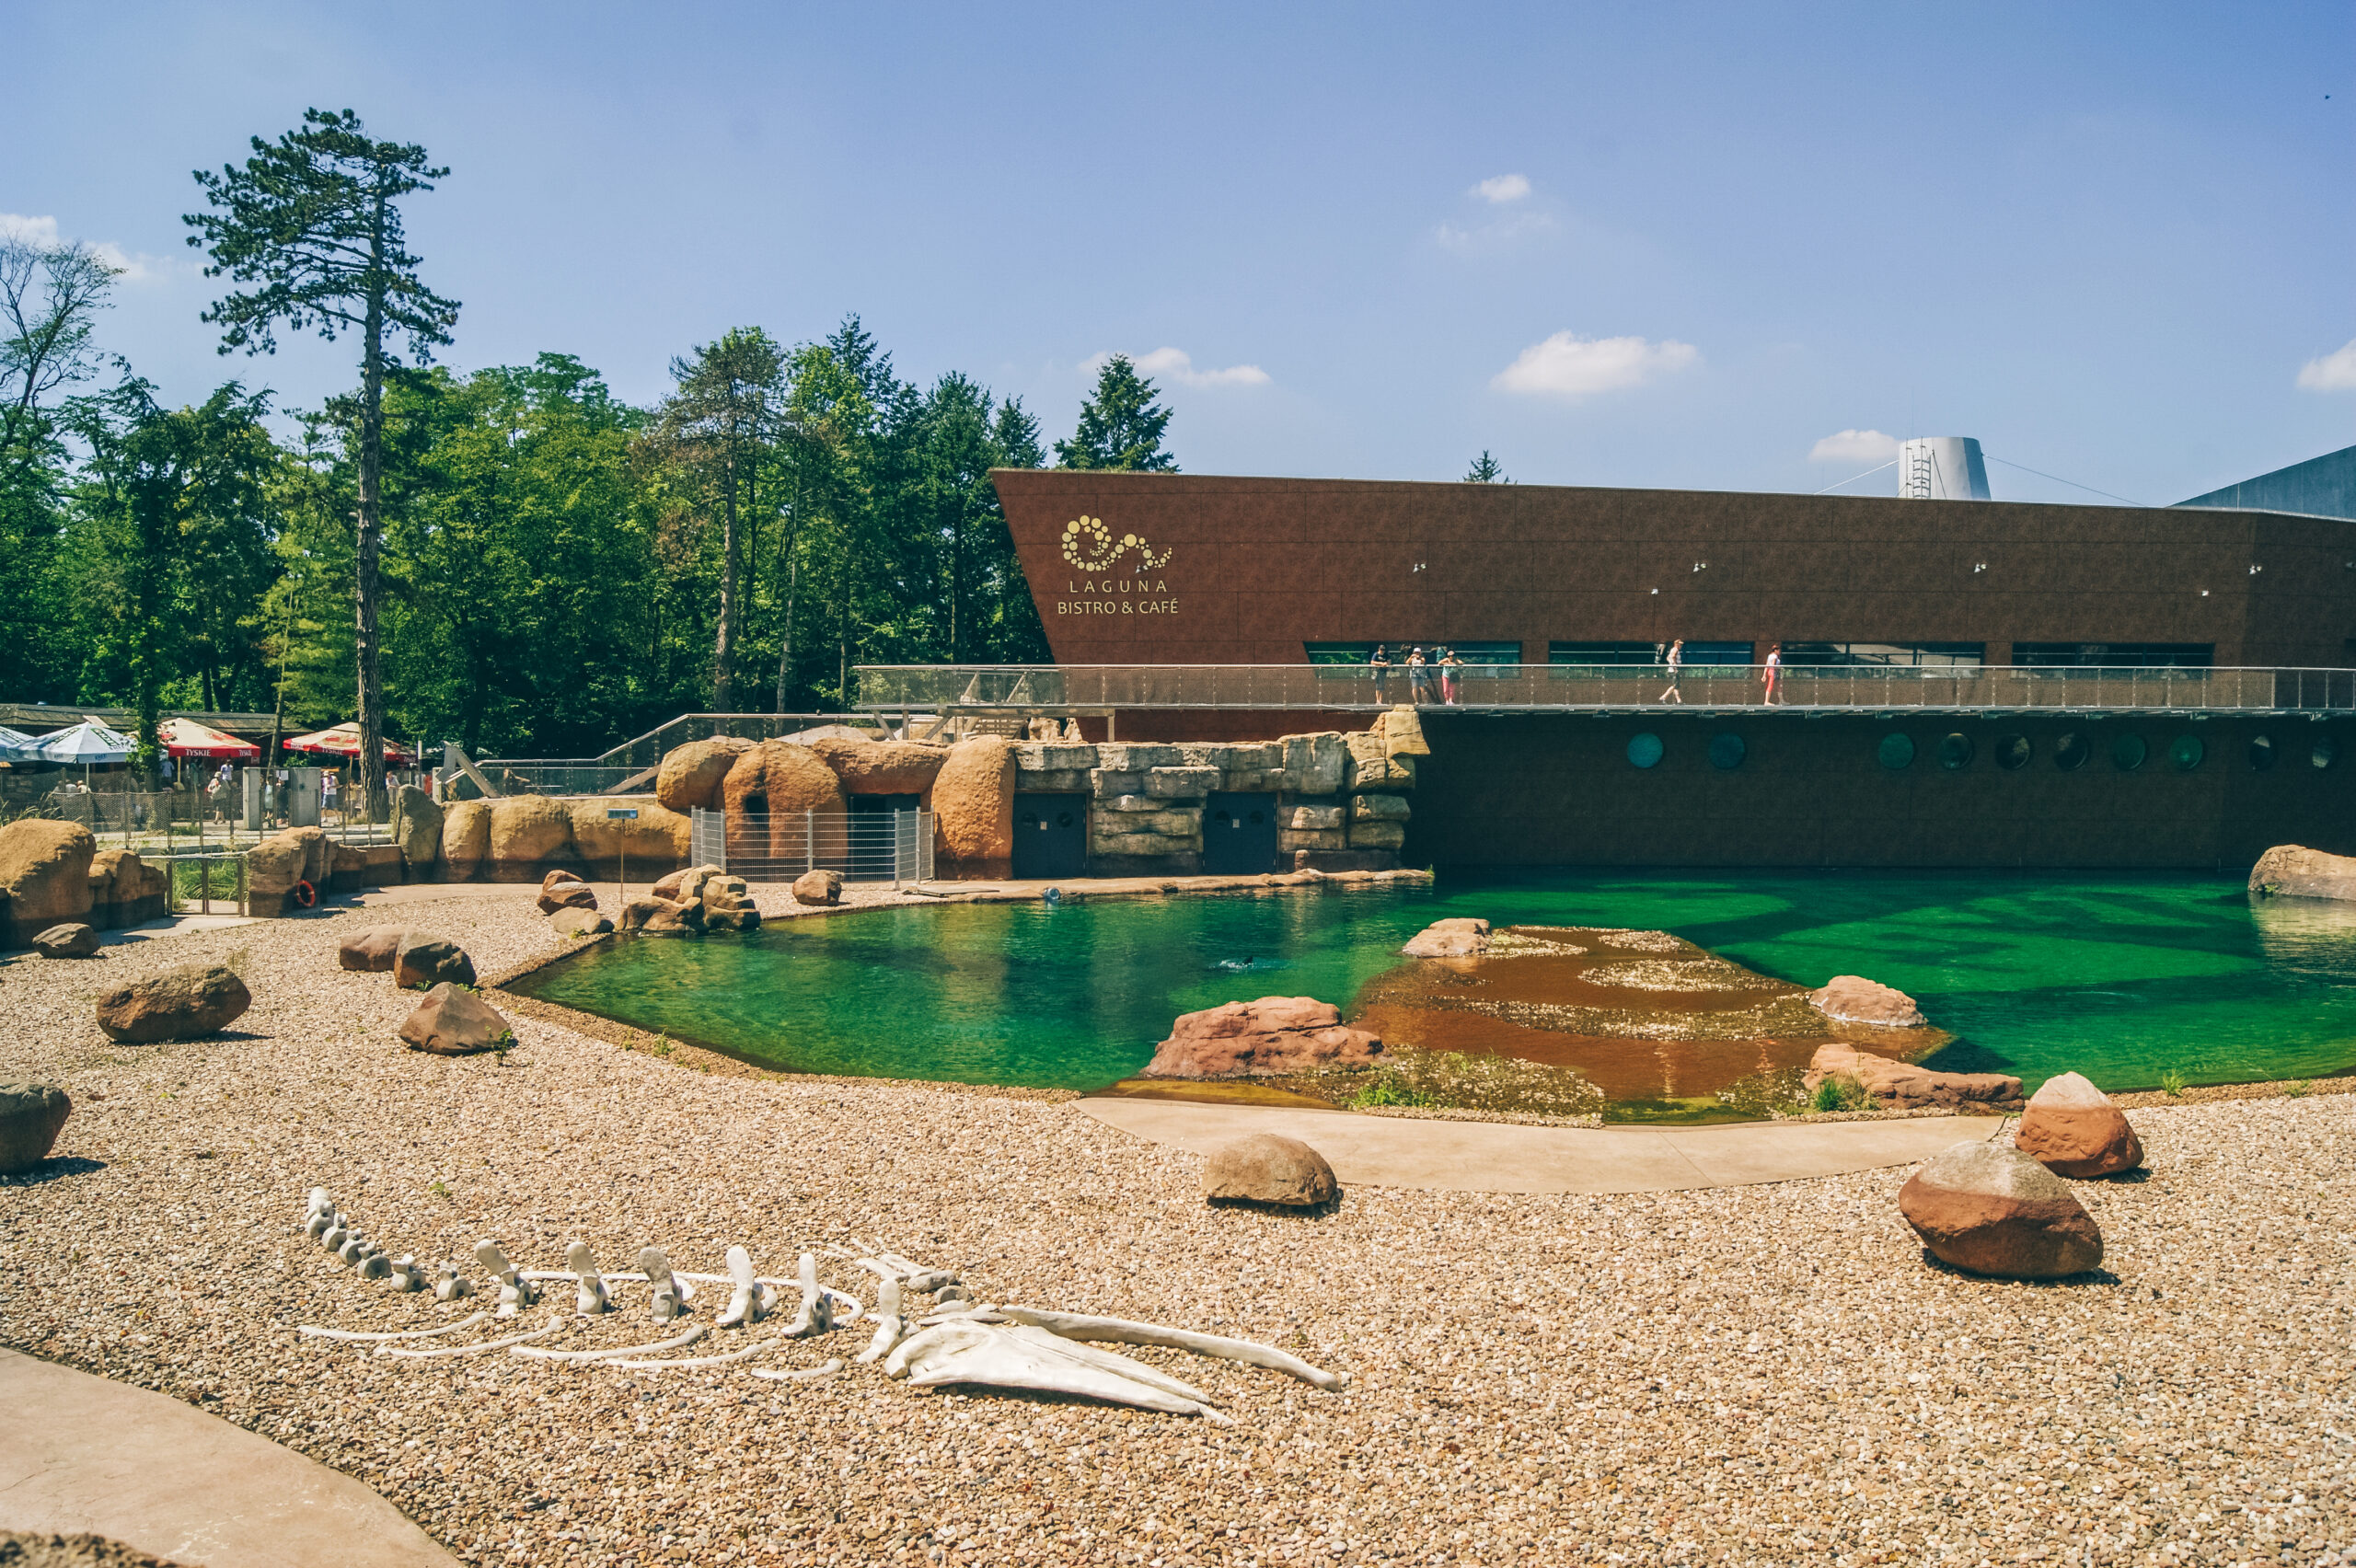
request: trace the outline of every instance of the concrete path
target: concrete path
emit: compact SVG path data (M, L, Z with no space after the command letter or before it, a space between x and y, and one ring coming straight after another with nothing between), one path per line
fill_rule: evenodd
M1204 1154L1243 1134L1264 1132L1296 1137L1319 1149L1342 1182L1461 1192L1615 1193L1737 1186L1834 1175L1922 1161L1960 1141L1987 1139L2002 1124L2002 1118L1938 1118L1814 1124L1743 1124L1709 1126L1563 1128L1376 1116L1357 1113L1105 1098L1077 1101L1073 1109L1134 1136Z
M456 1562L382 1496L357 1481L173 1398L114 1382L10 1351L0 1350L0 1527L27 1532L94 1533L191 1568L455 1568Z

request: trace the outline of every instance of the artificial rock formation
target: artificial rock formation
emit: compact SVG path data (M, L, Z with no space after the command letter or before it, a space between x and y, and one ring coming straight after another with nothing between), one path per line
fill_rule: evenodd
M807 745L786 741L768 741L740 756L728 773L722 791L728 822L737 832L749 835L748 818L765 817L768 827L767 853L776 859L804 853L807 813L816 813L823 833L829 820L846 814L843 791L834 771Z
M790 893L797 904L808 906L837 905L841 903L842 879L839 872L829 869L814 869L804 873L791 883Z
M2083 1179L2107 1176L2141 1166L2143 1150L2125 1114L2089 1080L2073 1071L2050 1078L2029 1099L2015 1135L2015 1147L2061 1176Z
M846 794L923 794L930 790L950 752L943 746L916 742L884 742L820 735L806 742L807 749L833 772Z
M1309 997L1269 997L1183 1015L1173 1022L1172 1035L1159 1044L1145 1076L1203 1078L1304 1071L1324 1067L1359 1067L1376 1065L1384 1045L1377 1035L1343 1025L1337 1007Z
M697 898L701 908L704 930L757 930L761 917L744 879L716 870L703 881Z
M594 908L559 908L549 916L549 926L560 939L572 940L605 934L614 929L612 921Z
M101 850L93 856L87 878L91 900L89 923L100 928L118 928L135 926L167 915L172 907L167 868L144 863L137 853L127 849Z
M471 881L489 854L491 801L468 801L450 803L445 810L441 838L441 859L445 880L451 882Z
M625 871L637 875L685 863L692 852L692 818L642 796L587 799L571 803L572 852L595 877L618 880ZM635 817L615 818L609 813L617 808L637 812Z
M110 1039L121 1043L144 1043L191 1039L216 1032L248 1010L253 998L244 982L227 968L216 965L191 964L115 988L99 997L96 1009L98 1025Z
M1011 873L1013 802L1020 770L1013 745L1001 736L971 737L948 751L931 785L939 874L953 879L1003 879Z
M597 903L594 890L572 872L559 870L547 873L537 901L538 911L544 915L551 915L563 908L596 910Z
M733 736L722 736L684 744L663 756L655 784L656 801L671 812L685 814L697 808L714 809L722 805L722 787L738 757L754 748L755 742Z
M396 946L392 972L396 986L402 989L422 990L446 983L473 986L477 974L468 953L453 942L421 931L403 931Z
M476 994L446 981L433 986L399 1027L398 1037L412 1049L440 1055L459 1055L506 1048L514 1044L514 1031L507 1019Z
M332 842L317 826L287 829L264 839L247 853L247 887L248 913L273 917L301 904L300 888L306 883L314 899L330 888L334 862Z
M703 928L703 909L699 902L685 903L654 897L630 900L622 907L618 924L618 930L653 936L685 936L700 934Z
M1852 1077L1880 1109L1945 1109L1965 1112L2015 1113L2022 1108L2021 1079L2011 1075L1940 1072L1879 1055L1845 1043L1832 1043L1818 1047L1803 1081L1811 1092L1828 1077Z
M96 840L88 829L78 824L27 817L0 826L0 947L23 947L39 932L64 922L86 920L91 911L89 872L97 852Z
M1479 955L1487 950L1491 930L1490 921L1482 918L1460 917L1437 920L1402 947L1401 953L1410 957L1446 958Z
M410 784L396 787L391 795L392 840L410 873L421 878L430 873L441 852L445 813L427 791Z
M2013 1279L2057 1278L2097 1268L2104 1253L2099 1229L2068 1186L2042 1164L2012 1147L1992 1142L1965 1142L1934 1158L1904 1185L1899 1198L1900 1212L1934 1255L1950 1265L1974 1273Z
M0 1085L0 1175L26 1171L47 1158L71 1113L71 1100L64 1090L53 1085L20 1082Z
M2356 901L2356 858L2339 856L2298 846L2285 846L2271 847L2255 864L2248 878L2247 888L2253 894Z
M1830 1018L1842 1021L1889 1028L1917 1028L1927 1022L1913 999L1901 992L1857 975L1841 975L1809 996L1810 1004Z
M343 938L339 944L338 960L341 970L359 973L387 973L392 971L401 940L407 933L405 928L387 925L356 929Z
M1253 1134L1228 1143L1208 1156L1204 1168L1204 1193L1209 1201L1241 1201L1290 1207L1315 1207L1332 1202L1339 1189L1330 1164L1313 1147L1297 1139L1271 1134Z
M42 957L52 959L84 959L96 956L99 952L100 942L98 931L87 923L72 922L52 927L35 935L30 944L34 951Z
M573 811L564 802L539 796L515 796L491 801L487 837L486 876L494 882L532 882L541 880L544 864L567 854L573 845Z

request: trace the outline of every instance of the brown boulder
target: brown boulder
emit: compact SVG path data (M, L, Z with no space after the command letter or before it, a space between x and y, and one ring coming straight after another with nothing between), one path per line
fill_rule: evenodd
M339 945L338 961L342 971L360 973L384 973L392 971L401 939L407 934L405 928L398 926L378 926L356 930L342 939Z
M26 946L34 934L62 922L85 920L91 911L89 871L98 848L90 830L79 824L36 818L22 818L0 826L0 947Z
M244 982L226 967L193 963L115 988L98 998L96 1017L99 1028L117 1043L138 1043L190 1039L217 1032L248 1010L253 998Z
M791 884L791 894L797 904L812 906L837 905L841 902L842 878L838 871L826 869L814 869L803 874Z
M2253 894L2356 901L2356 858L2338 856L2293 844L2269 848L2254 865L2246 883Z
M98 931L87 923L65 923L45 929L32 938L30 945L41 957L52 959L83 959L96 956L99 952L100 942Z
M574 940L607 933L614 929L612 921L593 908L564 907L554 911L549 917L549 927L562 939Z
M740 910L755 906L745 879L717 870L706 877L698 892L697 900L710 912L722 910Z
M834 772L846 794L922 794L931 788L949 754L948 747L911 742L853 741L826 736L810 739L806 748Z
M655 783L655 800L669 811L684 814L696 808L715 809L722 805L722 787L738 757L754 748L755 742L733 736L720 736L678 746L663 756Z
M146 864L137 853L127 849L99 850L92 859L88 880L91 900L91 923L110 929L135 926L170 913L171 902L168 872L166 866Z
M820 835L840 831L839 820L847 812L839 782L832 769L807 746L783 741L767 741L737 758L723 784L722 795L733 847L741 839L749 854L767 854L770 859L802 858L806 852L805 826L814 813Z
M445 983L472 986L477 974L469 955L451 941L417 931L402 931L397 944L392 971L398 988L422 990Z
M582 883L583 880L578 873L567 869L556 869L549 871L543 876L540 886L541 893L545 894L562 885L572 883Z
M2083 1179L2105 1176L2141 1166L2143 1153L2140 1141L2127 1118L2091 1081L2073 1072L2050 1078L2029 1100L2015 1135L2015 1147L2059 1175Z
M2004 1278L2045 1280L2097 1268L2104 1253L2100 1231L2071 1190L2046 1167L2015 1148L1997 1143L1974 1141L1958 1144L1933 1159L1906 1183L1898 1197L1901 1213L1934 1257L1957 1268Z
M1383 1043L1378 1036L1343 1025L1337 1007L1309 997L1268 997L1181 1015L1144 1071L1146 1076L1199 1078L1301 1071L1319 1067L1371 1066L1380 1056Z
M537 899L537 909L544 915L552 915L560 909L570 908L595 911L598 906L593 888L576 880L558 882L543 890Z
M1912 998L1906 994L1858 975L1841 975L1809 996L1810 1004L1826 1016L1838 1020L1887 1028L1917 1028L1927 1022Z
M626 870L635 877L684 863L692 853L692 819L644 796L597 798L572 802L572 850L597 876L618 878ZM615 809L635 811L635 817L615 818L609 814Z
M1209 1201L1242 1201L1293 1207L1316 1207L1333 1201L1339 1190L1331 1165L1311 1146L1293 1138L1269 1134L1252 1134L1228 1143L1209 1155L1204 1169L1204 1193Z
M457 1055L508 1048L514 1043L514 1029L504 1016L472 992L450 982L434 985L399 1027L398 1037L412 1049L441 1055Z
M1878 1055L1844 1043L1833 1043L1818 1047L1803 1080L1811 1092L1829 1076L1854 1077L1880 1109L1945 1108L1960 1111L2015 1112L2021 1108L2021 1079L2011 1075L1942 1073Z
M457 882L473 879L488 856L492 801L477 800L454 802L445 807L439 846L446 880Z
M445 813L427 791L413 785L400 785L391 791L391 838L403 862L412 874L421 878L431 869L441 851Z
M491 802L488 833L487 876L493 882L532 882L546 862L571 855L573 845L573 816L564 802L541 796L505 797Z
M940 874L952 879L989 880L1011 876L1013 825L1013 804L1018 762L1012 744L1002 736L974 736L949 750L931 788Z
M71 1099L63 1089L52 1085L20 1082L0 1085L0 1173L12 1174L29 1170L45 1159L71 1113Z
M1435 921L1399 950L1406 956L1435 958L1471 956L1484 952L1488 945L1491 927L1487 919L1459 917Z
M681 936L700 934L703 923L703 911L699 903L683 903L653 897L631 900L622 907L618 928L623 932L637 932L651 936Z

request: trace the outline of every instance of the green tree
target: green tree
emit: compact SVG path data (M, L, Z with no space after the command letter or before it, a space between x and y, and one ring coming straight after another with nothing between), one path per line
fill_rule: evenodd
M1511 483L1504 474L1501 464L1487 449L1484 449L1469 468L1462 482L1472 483Z
M206 273L260 286L218 299L202 317L224 328L220 352L274 352L277 324L333 340L343 330L360 333L363 352L358 428L355 574L361 790L372 818L381 814L384 801L382 655L379 629L383 388L387 365L399 363L386 346L389 335L404 336L417 363L428 363L433 347L448 343L460 306L426 289L417 272L422 259L408 251L398 202L445 177L420 145L371 140L356 114L312 110L274 144L254 137L247 163L193 175L214 212L186 215L190 244L208 251Z
M1158 389L1150 380L1138 375L1127 357L1116 354L1101 369L1095 387L1082 407L1073 438L1054 444L1059 467L1069 469L1175 472L1176 461L1161 445L1172 413L1157 404Z
M719 580L711 683L714 709L727 712L733 700L735 644L742 631L738 585L745 519L766 501L764 482L778 437L785 364L783 353L761 329L733 329L719 340L671 363L676 388L659 411L656 431L676 462L695 476L706 516L719 519Z

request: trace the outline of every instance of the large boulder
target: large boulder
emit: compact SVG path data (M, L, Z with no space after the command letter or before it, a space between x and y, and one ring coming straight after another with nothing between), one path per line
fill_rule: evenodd
M572 805L573 851L595 876L618 880L626 872L635 877L678 866L687 860L692 851L692 818L643 796L588 799ZM616 809L635 811L635 817L615 818L609 813Z
M1414 790L1416 778L1415 755L1406 751L1392 752L1387 733L1369 731L1343 735L1347 759L1343 786L1348 792L1377 791L1394 793Z
M1326 796L1341 794L1348 755L1340 733L1335 732L1282 736L1279 743L1288 793L1304 796Z
M1382 738L1386 754L1393 757L1430 755L1430 750L1423 732L1418 713L1413 707L1403 706L1392 708L1379 718L1371 731Z
M969 738L949 750L932 786L938 874L950 879L991 880L1011 876L1013 825L1013 802L1019 762L1012 744L1001 736L983 735Z
M476 994L446 981L433 986L407 1017L398 1032L400 1039L412 1049L441 1055L458 1055L509 1048L515 1043L510 1020Z
M594 908L563 907L553 912L549 918L549 927L560 939L576 940L611 932L614 928L612 921Z
M548 862L572 857L575 819L565 802L541 796L514 796L491 801L488 833L487 878L496 882L538 882Z
M89 922L104 928L119 928L139 925L169 914L171 906L169 874L165 865L145 863L137 853L128 849L100 850L92 859L88 880L91 899Z
M1978 1274L2015 1279L2057 1278L2097 1268L2104 1250L2099 1229L2068 1186L2039 1162L2003 1143L1975 1141L1958 1144L1932 1159L1905 1184L1899 1196L1900 1212L1934 1255L1948 1264Z
M1879 1055L1842 1043L1830 1043L1816 1049L1803 1081L1811 1092L1829 1076L1854 1078L1877 1109L1945 1109L1961 1112L2014 1113L2022 1108L2021 1079L2012 1075L1940 1072Z
M72 922L52 927L35 935L30 944L34 951L42 957L52 959L83 959L97 956L100 948L99 933L87 923Z
M469 955L455 943L422 931L403 931L397 942L392 970L397 987L422 991L448 982L471 986L478 977Z
M1204 1167L1204 1188L1207 1200L1251 1202L1289 1207L1317 1207L1331 1202L1339 1190L1332 1167L1313 1147L1297 1139L1272 1134L1251 1134L1224 1145L1210 1155Z
M124 1044L191 1039L218 1032L249 1009L252 997L245 983L226 967L197 963L179 967L150 978L116 987L98 997L96 1012L98 1025L110 1039Z
M387 973L392 971L401 940L408 932L400 926L384 925L356 929L341 940L338 951L338 963L343 971L359 973Z
M826 906L840 905L843 882L839 871L829 869L821 868L806 871L791 884L791 895L797 904L809 906Z
M911 742L854 742L834 737L817 737L807 743L807 749L834 771L846 794L922 794L932 787L950 752L944 746Z
M53 1085L21 1082L0 1085L0 1175L25 1171L45 1159L71 1113L71 1100L64 1090Z
M699 936L703 928L703 909L700 903L681 903L660 898L633 899L623 905L618 921L619 930L651 936Z
M412 877L423 879L441 854L445 813L427 791L414 785L399 785L391 793L391 836Z
M1384 1046L1377 1035L1343 1025L1337 1007L1309 997L1269 997L1183 1015L1173 1022L1172 1035L1159 1044L1145 1076L1200 1078L1295 1072L1334 1066L1346 1067L1375 1066Z
M594 890L587 884L575 878L544 886L537 900L537 909L544 915L551 915L563 908L596 910L597 902Z
M457 882L474 879L489 854L492 801L479 800L452 802L445 808L441 836L441 853L445 880Z
M722 805L722 787L738 757L754 748L754 742L735 736L720 736L678 746L663 756L655 783L655 799L669 811L685 814L697 808L716 809Z
M802 858L806 850L805 829L810 813L815 813L820 835L841 832L839 820L848 812L837 774L808 746L786 741L768 741L737 758L722 788L733 854L740 842L746 853L777 859Z
M1408 957L1446 958L1480 955L1487 950L1491 929L1490 921L1482 918L1461 917L1437 920L1403 945L1400 951Z
M85 920L91 911L89 871L98 848L92 833L81 824L25 817L0 827L0 947L26 947L36 933L63 922Z
M2015 1134L2015 1147L2061 1176L2084 1179L2106 1176L2141 1166L2143 1153L2140 1141L2126 1116L2090 1080L2072 1071L2047 1080L2028 1101Z
M2294 845L2272 847L2260 857L2249 874L2247 888L2253 894L2356 901L2356 858L2339 856Z
M719 871L705 880L699 891L699 902L703 912L703 925L706 931L729 930L748 931L759 928L762 918L744 879Z
M1821 988L1810 994L1809 1002L1819 1011L1837 1020L1887 1028L1918 1028L1927 1022L1913 999L1902 992L1857 975L1838 975Z

